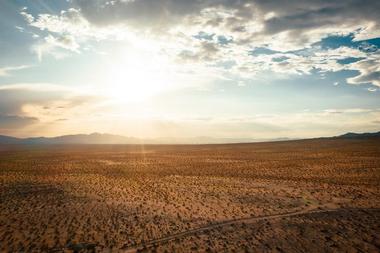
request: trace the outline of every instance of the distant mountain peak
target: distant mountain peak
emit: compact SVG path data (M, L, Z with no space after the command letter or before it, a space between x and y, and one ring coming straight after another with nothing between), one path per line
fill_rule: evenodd
M339 138L361 138L376 137L380 137L380 130L379 132L367 133L360 133L348 132L342 135L336 136Z
M20 138L2 135L0 135L0 144L139 144L143 143L148 144L206 144L239 143L265 142L276 141L282 141L293 140L288 138L261 139L241 138L219 138L203 136L191 138L167 138L145 139L141 139L133 137L129 137L104 133L95 132L88 134L81 134L65 135L53 137L40 137ZM331 137L324 137L327 138L363 138L380 137L380 130L379 132L369 133L360 133L348 132L342 135Z

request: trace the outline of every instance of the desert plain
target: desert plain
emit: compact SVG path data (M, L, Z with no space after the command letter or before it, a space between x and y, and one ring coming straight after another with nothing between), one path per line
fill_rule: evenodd
M380 138L375 138L361 139L323 139L243 144L205 145L0 145L0 252L380 252Z

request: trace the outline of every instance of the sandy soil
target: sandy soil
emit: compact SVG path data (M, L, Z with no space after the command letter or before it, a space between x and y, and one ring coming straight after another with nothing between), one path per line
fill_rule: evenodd
M327 139L270 143L217 145L149 146L113 145L73 146L0 146L0 252L238 252L380 252L380 139L354 140L337 140Z

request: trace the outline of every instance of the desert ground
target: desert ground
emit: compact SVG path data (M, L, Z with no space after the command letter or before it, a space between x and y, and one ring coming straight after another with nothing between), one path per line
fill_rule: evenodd
M380 252L380 138L362 139L322 139L265 143L213 145L94 145L0 146L0 252Z

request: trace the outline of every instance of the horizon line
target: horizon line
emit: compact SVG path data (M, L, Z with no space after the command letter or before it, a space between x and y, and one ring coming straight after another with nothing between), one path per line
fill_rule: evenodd
M106 133L94 132L88 134L82 133L61 135L49 137L44 136L26 137L18 137L0 134L0 137L3 137L15 139L21 143L1 143L0 139L0 144L29 145L208 145L239 144L262 143L275 142L296 141L322 139L369 137L380 137L380 131L376 131L374 132L346 132L342 134L331 136L321 136L315 137L293 138L288 137L266 138L232 137L216 137L206 136L184 137L167 137L145 138ZM135 139L137 142L123 143L123 140L118 141L116 140L107 142L106 140L93 140L91 143L91 140L68 140L61 142L54 142L54 139L68 137L77 137L81 136L86 137L90 137L95 135L104 136L102 137L111 136L117 138ZM205 142L199 141L190 142L198 139L212 139L216 141ZM32 142L37 140L35 139L43 139L47 142ZM21 141L30 141L29 143ZM187 139L188 141L180 142ZM227 140L231 140L231 142L226 141ZM219 139L222 142L218 142Z

